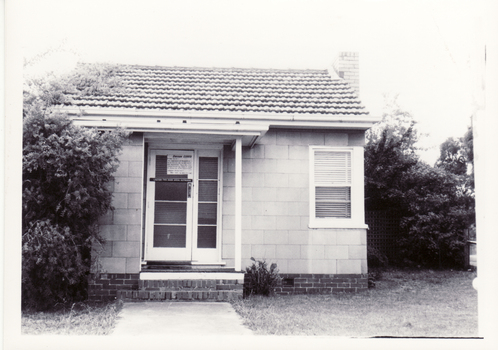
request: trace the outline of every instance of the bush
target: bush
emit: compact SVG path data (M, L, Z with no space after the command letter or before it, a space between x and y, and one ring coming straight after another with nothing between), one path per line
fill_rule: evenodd
M24 120L23 151L23 191L22 284L22 307L39 308L47 308L56 304L71 301L80 301L86 297L86 280L91 266L90 251L92 241L101 241L96 224L99 218L111 208L112 194L108 186L118 165L118 156L124 137L123 131L105 132L77 127L64 115L52 112L42 114L28 115Z
M88 258L89 242L78 242L76 237L72 235L70 228L52 224L49 220L32 222L23 236L23 243L22 252L23 256L22 271L22 295L23 309L46 309L57 303L65 303L69 301L79 301L86 299L86 275L81 272L86 270L86 262Z
M450 139L441 145L441 155L435 167L431 166L418 158L416 144L419 136L413 117L400 109L394 99L383 116L383 121L375 126L367 132L367 143L365 149L365 205L367 210L396 210L400 220L401 229L396 239L397 257L389 263L401 266L420 266L436 268L461 266L463 261L463 251L465 240L463 233L475 220L475 207L473 183L473 175L467 172L473 168L473 153L472 132L471 128L462 139L456 140ZM383 262L378 260L376 254L372 254L374 264Z
M387 256L382 253L377 249L371 246L367 246L367 257L368 267L377 268L383 267L387 267L389 262Z
M274 294L274 289L281 280L278 271L276 263L272 263L269 269L265 260L261 261L257 261L252 257L253 264L246 268L246 275L244 287L244 297L256 294L268 296Z
M87 293L87 279L91 265L91 248L93 242L102 242L98 231L97 220L111 208L112 193L108 187L119 164L118 158L126 133L121 130L106 132L75 126L67 116L54 108L63 105L70 105L73 96L91 94L109 94L120 89L115 67L106 65L80 65L74 72L66 76L57 77L50 75L41 79L27 79L24 84L23 99L23 142L22 233L22 308L46 309L56 304L79 301L85 298Z

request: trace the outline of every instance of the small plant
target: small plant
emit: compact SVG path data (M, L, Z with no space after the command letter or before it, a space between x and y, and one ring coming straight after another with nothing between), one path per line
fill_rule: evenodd
M382 279L382 268L374 268L370 269L369 267L368 280L368 288L375 288L376 284L376 282Z
M274 294L274 289L281 280L278 271L276 263L272 263L269 268L266 261L258 261L251 257L253 264L246 268L246 280L244 286L244 297L256 294L268 296Z
M372 267L377 267L375 268L383 267L387 267L389 263L387 256L382 253L377 249L371 246L367 246L367 260L369 268Z
M380 280L382 276L382 269L385 269L388 265L388 258L382 253L377 249L371 246L368 246L367 251L367 260L369 269L368 278L368 288L375 288L376 285L376 281Z

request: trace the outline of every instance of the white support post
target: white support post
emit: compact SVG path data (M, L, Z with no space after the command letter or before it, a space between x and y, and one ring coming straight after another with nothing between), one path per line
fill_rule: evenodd
M241 245L242 223L242 137L237 137L235 144L235 247L234 251L235 253L234 260L235 258L235 271L241 271Z

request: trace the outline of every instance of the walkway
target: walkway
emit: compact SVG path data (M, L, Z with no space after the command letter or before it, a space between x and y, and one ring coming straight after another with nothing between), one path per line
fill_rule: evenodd
M166 335L181 336L190 335L194 336L203 335L252 335L252 331L243 325L240 317L229 303L217 302L132 302L124 304L118 318L116 326L110 336L149 335Z

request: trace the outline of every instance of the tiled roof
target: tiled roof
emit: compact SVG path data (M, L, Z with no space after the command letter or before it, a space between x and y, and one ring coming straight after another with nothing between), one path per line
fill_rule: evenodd
M350 115L367 115L368 113L360 102L356 93L343 79L331 76L327 70L288 70L264 69L207 68L124 66L118 73L126 86L123 92L106 96L87 96L74 99L73 105L88 108L120 108L137 110L175 111L230 112L249 113L253 112L317 114Z

